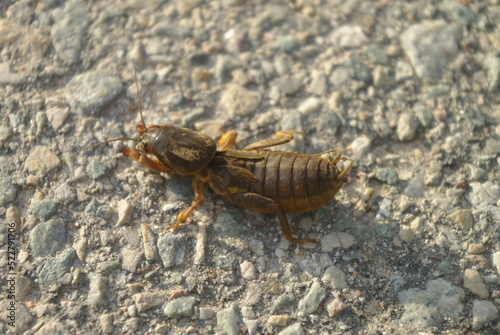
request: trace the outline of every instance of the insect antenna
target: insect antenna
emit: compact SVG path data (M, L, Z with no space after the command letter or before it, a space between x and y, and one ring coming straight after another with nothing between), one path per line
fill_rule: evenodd
M139 86L138 82L137 75L136 67L134 62L132 62L134 71L134 76L136 87L137 96L138 100L138 106L140 114L142 124L145 131L147 128L143 115L142 110L142 105L141 98L139 90Z
M91 145L83 148L73 153L63 161L67 162L68 161L77 154L92 148L98 147L98 146L112 142L119 141L123 141L128 140L135 141L140 143L141 142L140 139L136 138L129 138L126 137L122 138L117 138L108 140Z

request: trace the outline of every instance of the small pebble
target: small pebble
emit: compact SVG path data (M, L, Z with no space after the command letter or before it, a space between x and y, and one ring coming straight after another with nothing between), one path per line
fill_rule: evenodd
M169 232L160 237L158 241L158 251L161 258L163 262L163 265L167 268L179 265L184 263L186 259L186 243L184 235L176 234Z
M436 279L427 281L425 289L410 288L399 292L398 297L405 309L403 314L399 321L403 325L422 328L439 326L445 318L459 317L462 313L464 309L463 301L465 294L462 289L443 279Z
M331 34L330 38L333 44L338 48L355 48L364 45L368 42L368 39L364 32L362 26L352 25L343 25L334 30Z
M345 276L343 272L335 266L331 266L326 269L324 274L322 278L323 281L327 282L331 285L333 289L343 289L347 287L347 284L345 280Z
M375 177L379 180L390 185L394 185L398 183L399 179L399 178L398 174L396 170L392 168L383 168L381 169L380 169L376 172Z
M307 99L298 107L298 110L301 114L306 115L313 113L317 111L321 108L322 104L322 100L315 97L311 97Z
M328 90L328 86L327 77L325 73L317 71L313 71L312 74L312 80L310 85L308 89L308 91L320 97L325 96Z
M99 322L103 333L108 334L112 333L114 328L113 322L114 318L113 319L113 314L109 313L107 313L100 316L99 317Z
M240 264L240 268L241 274L243 279L248 280L253 280L257 279L257 272L254 266L251 262L245 260Z
M421 174L418 174L411 180L407 186L404 191L404 194L411 198L419 198L423 197L424 193L424 182Z
M450 275L457 272L456 268L453 265L453 264L448 261L442 261L437 267L438 270L442 273L446 275Z
M7 209L6 214L6 219L7 223L14 223L16 227L16 232L20 231L21 225L21 214L20 210L16 207L15 206L11 206Z
M415 232L420 234L423 233L425 226L421 217L416 217L415 219L410 222L410 228L415 231Z
M272 315L268 318L267 322L269 325L283 327L287 326L290 322L291 321L291 317L290 316L285 314L286 315Z
M279 296L272 302L272 304L270 312L272 314L276 314L288 308L293 304L295 300L293 296L288 294L284 294Z
M37 275L41 283L45 283L54 281L64 276L69 270L73 264L73 259L75 258L76 254L75 250L71 248L65 250L55 257L51 257L45 258L42 262L41 266L37 270Z
M269 94L268 93L269 98L274 104L280 101L282 94L281 90L278 86L274 86L274 85L270 87ZM268 124L263 122L262 122L259 124Z
M238 316L238 307L236 303L232 303L231 307L221 310L217 314L217 327L222 333L227 334L235 334L233 335L239 334L241 321Z
M70 2L59 11L58 15L52 15L55 21L50 32L54 48L59 58L63 60L66 64L71 65L77 62L80 58L80 54L83 47L83 41L86 28L88 24L89 14L84 4L79 2Z
M410 63L406 61L400 59L396 62L395 77L396 81L398 82L402 82L406 80L410 79L414 76L414 72L412 67Z
M470 200L473 205L479 208L490 205L496 205L496 204L500 198L500 186L498 183L494 183L490 181L484 183L480 183L474 182L470 183L471 190L470 195Z
M161 293L143 292L144 293L139 293L134 295L133 298L138 312L142 313L158 306L159 306L164 303L164 297Z
M66 86L67 93L67 97L73 110L82 115L95 116L99 114L103 108L105 106L111 102L124 91L124 87L121 81L118 77L112 76L99 71L92 71L77 75L70 80Z
M7 125L2 123L1 125L0 123L0 146L4 146L2 145L12 136L12 132L11 128Z
M211 308L204 307L200 307L199 310L199 316L200 320L208 320L213 318L215 314L215 311Z
M34 216L43 221L46 221L52 217L56 212L59 207L60 203L55 200L47 199L45 200L41 200L33 201L31 207L31 212L32 212Z
M317 311L321 303L326 297L326 292L325 288L323 288L319 282L314 282L306 294L303 299L300 300L298 304L298 310L306 314L311 314Z
M486 250L485 246L481 243L473 243L468 245L467 252L469 254L480 254L485 252Z
M242 64L238 59L228 55L218 55L215 66L215 78L219 80L219 81L223 80L226 75L226 74L230 73L234 70L241 67L243 65Z
M349 60L345 63L348 67L349 74L351 79L358 81L364 82L365 84L369 84L373 81L371 73L372 73L370 69L362 62L355 58L349 58Z
M63 182L65 183L60 184L55 191L54 196L56 199L66 204L69 203L75 199L77 195L75 191L69 182Z
M120 267L120 263L118 261L110 260L109 261L105 261L99 262L96 266L95 271L96 269L96 273L106 276L110 275L111 273Z
M88 241L86 237L82 237L81 239L75 241L73 245L73 246L75 250L78 258L82 263L85 259L85 255L86 255Z
M478 330L482 328L487 322L493 321L497 319L499 315L499 311L497 307L491 301L483 300L474 300L473 305L472 313L473 315L472 326L474 330Z
M99 306L103 304L107 300L109 288L109 284L107 280L102 276L94 273L90 273L89 276L90 282L89 286L88 299L88 303L92 306Z
M47 173L61 165L61 161L48 147L44 146L36 146L31 152L27 158L24 164L24 169L30 173L37 175L39 178L43 178Z
M53 219L46 222L38 224L36 227L31 230L29 243L31 248L33 257L41 257L51 255L60 250L65 245L65 237L66 231L64 221L61 219Z
M226 42L225 46L227 51L236 53L240 53L244 51L248 46L247 35L246 31L239 29L234 29L234 28L229 30L224 34L224 38Z
M438 208L448 213L449 212L453 209L453 204L450 200L443 197L444 198L437 198L432 200L431 204L436 208Z
M18 85L24 83L26 77L25 73L21 72L16 72L12 71L9 63L0 63L0 84L3 85Z
M487 64L489 68L489 75L490 73L489 80L490 78L489 90L492 91L498 90L500 86L500 57L496 56L497 57L488 57Z
M441 180L441 175L439 174L434 174L426 176L425 183L426 186L438 186Z
M131 203L126 199L123 199L118 202L117 210L118 212L118 219L116 225L117 227L128 221L134 209Z
M414 111L416 117L420 123L423 127L428 128L432 125L432 120L433 116L430 110L424 107L419 107L421 108L416 108Z
M131 273L135 273L136 272L138 267L141 263L143 260L144 256L144 252L137 252L137 250L124 247L126 248L121 249L122 263L122 268L127 271Z
M399 236L402 241L409 243L415 238L415 231L408 227L402 226L402 227L399 232Z
M87 164L86 169L86 171L94 181L102 178L106 175L106 166L100 161L96 160L92 160Z
M203 264L205 261L205 252L207 236L207 231L206 224L205 224L201 222L198 225L198 232L196 242L194 260L193 260L195 264Z
M241 311L242 317L246 319L255 319L256 317L255 312L254 312L252 307L242 307Z
M305 334L302 328L300 323L296 323L289 326L283 330L278 333L278 335L303 335Z
M445 108L443 107L444 108L439 108L433 111L433 115L436 120L441 121L445 121L447 118L447 113Z
M167 318L171 319L175 319L183 317L191 317L194 313L194 306L196 302L196 298L191 296L187 297L183 297L175 299L171 301L166 304L163 311Z
M223 93L220 100L220 106L229 113L229 115L233 117L238 115L240 116L244 116L249 114L255 112L259 105L261 100L261 96L259 93L250 91L240 86L234 85L230 85Z
M496 268L499 275L500 275L500 251L499 251L492 253L492 262L495 267Z
M332 233L322 237L320 243L321 241L322 252L330 252L337 248L342 248L347 249L355 244L355 237L347 233Z
M384 88L388 88L394 85L395 83L394 77L392 76L390 71L388 67L382 66L376 66L373 72L373 85L376 87Z
M448 215L448 218L457 224L464 229L468 229L472 228L472 224L474 223L474 218L472 217L472 213L467 209L459 209Z
M168 106L180 106L183 104L185 99L184 98L183 94L180 92L174 92L172 93L166 97L164 103Z
M483 280L480 274L477 270L470 269L466 269L464 273L464 287L468 289L473 293L484 299L488 298L489 294L488 289Z
M479 181L483 179L487 176L487 174L485 170L479 167L471 167L470 172L470 180L473 181Z
M382 65L388 65L390 60L389 55L391 53L398 53L398 51L392 50L392 52L387 52L382 48L378 46L374 45L371 45L366 48L366 52L369 58L375 63ZM388 49L392 47L395 47L393 46L389 46Z
M397 127L397 136L400 141L407 142L413 140L416 134L417 126L418 126L417 121L415 117L412 113L402 113L398 120Z
M455 55L459 52L458 43L461 38L461 31L459 27L440 21L426 21L423 23L417 23L410 26L400 35L401 44L403 49L408 56L418 76L423 79L436 79L440 78L449 63L453 61Z
M324 305L327 312L330 318L331 317L332 318L340 314L345 310L347 309L347 305L345 303L344 304L340 298L336 297L337 298L327 300Z
M467 255L466 258L469 262L471 264L478 265L479 268L484 269L489 267L490 265L487 259L482 255Z
M275 81L275 85L280 89L283 94L287 95L291 95L298 92L302 87L302 82L300 78L286 75L286 76L281 77Z
M45 125L47 122L47 116L45 112L37 112L35 116L35 121L37 129L36 130L36 134L35 134L38 138L41 134L42 136L43 129Z
M301 44L301 42L294 36L284 36L278 38L274 41L272 42L271 47L275 52L291 53L296 50L300 48Z

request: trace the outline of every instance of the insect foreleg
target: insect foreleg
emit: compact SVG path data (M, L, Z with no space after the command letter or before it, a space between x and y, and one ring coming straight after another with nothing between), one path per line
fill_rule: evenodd
M165 228L165 230L175 229L179 227L181 223L188 219L192 214L194 210L202 204L204 197L204 187L206 183L199 177L195 175L192 180L192 186L194 190L195 196L190 206L180 213L178 216L176 224L169 227Z
M159 161L155 159L150 158L145 154L135 150L125 147L120 150L129 157L136 161L140 164L154 171L158 172L173 173L173 171L169 169Z
M218 150L221 151L226 151L230 149L234 144L236 139L236 131L232 130L227 132L220 138L220 139L218 143Z

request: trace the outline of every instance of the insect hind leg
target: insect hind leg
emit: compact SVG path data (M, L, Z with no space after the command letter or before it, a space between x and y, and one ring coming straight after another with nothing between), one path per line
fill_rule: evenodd
M338 174L338 178L344 178L350 170L353 164L353 159L349 157L342 156L342 153L340 149L332 149L319 154L318 154L321 158L330 162L336 166L339 161L348 161L347 165L344 164L343 168L339 175Z
M282 232L286 239L292 242L300 244L309 243L317 243L317 241L313 239L298 239L292 236L294 233L291 229L286 215L280 205L273 200L259 194L247 192L245 193L240 193L232 194L227 197L230 201L238 205L266 212L277 213Z
M350 170L353 164L353 159L349 157L343 157L344 160L348 160L350 162L344 168L341 173L340 172L339 178L344 178Z
M334 164L336 164L341 160L342 154L341 150L339 149L330 149L330 150L317 154L321 158L330 162Z
M248 145L242 150L256 150L268 147L276 146L290 142L294 138L293 134L303 134L303 132L292 130L286 130L282 131L278 131L273 138L262 140Z

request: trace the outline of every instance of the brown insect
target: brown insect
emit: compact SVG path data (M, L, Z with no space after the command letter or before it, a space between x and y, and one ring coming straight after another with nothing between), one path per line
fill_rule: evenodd
M217 143L210 137L200 132L185 128L168 125L152 125L146 126L142 114L139 97L139 107L142 124L137 126L138 138L119 138L97 144L79 151L117 140L132 140L139 143L134 150L122 147L121 151L134 160L153 171L191 176L195 197L191 204L178 215L177 223L166 229L174 229L189 218L195 209L202 204L204 197L204 187L207 183L215 193L225 197L234 204L265 212L277 213L284 236L290 241L301 244L308 242L317 243L312 239L299 239L294 237L285 213L292 213L310 211L318 208L329 202L347 180L346 176L353 164L352 158L343 157L340 150L332 149L318 154L312 155L289 152L264 150L267 148L290 142L296 130L278 131L273 138L262 140L248 145L241 150L231 150L236 138L236 131L226 132ZM348 161L342 169L336 165L341 160Z

